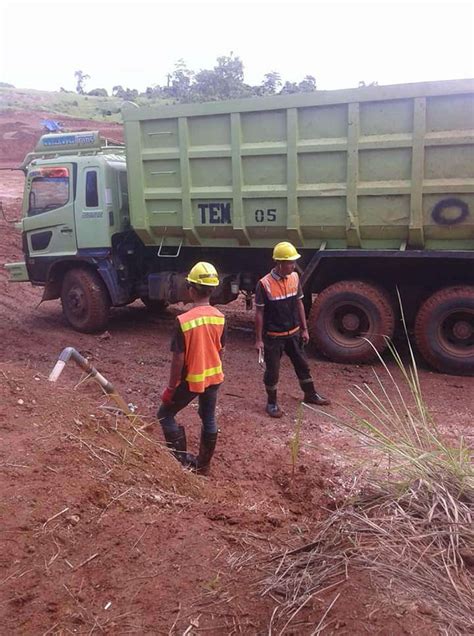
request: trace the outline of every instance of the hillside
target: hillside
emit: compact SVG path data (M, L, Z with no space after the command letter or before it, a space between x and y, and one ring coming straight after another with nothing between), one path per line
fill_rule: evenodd
M115 97L100 97L78 94L74 92L64 91L53 92L28 89L21 89L4 87L0 86L0 112L4 110L26 110L53 115L57 118L64 116L101 122L116 123L121 122L120 110L123 103L122 99ZM139 104L155 105L168 103L164 100L150 100L144 97L138 97L135 102Z

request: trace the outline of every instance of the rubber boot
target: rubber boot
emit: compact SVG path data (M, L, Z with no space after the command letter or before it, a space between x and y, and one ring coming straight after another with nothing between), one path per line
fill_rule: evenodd
M267 395L267 399L266 412L270 417L275 418L282 418L283 413L279 407L277 401L277 393L276 389L270 389L266 388Z
M187 466L192 462L193 458L186 453L187 445L185 430L183 426L178 426L178 432L163 430L167 446L171 451L174 456L183 466Z
M306 382L300 384L301 387L304 393L303 401L308 404L312 404L322 406L331 404L330 400L324 397L317 393L314 386L314 382Z
M210 464L215 450L218 434L217 432L213 433L208 433L202 430L201 436L199 453L196 459L195 466L194 468L196 473L204 475L208 475L210 470Z

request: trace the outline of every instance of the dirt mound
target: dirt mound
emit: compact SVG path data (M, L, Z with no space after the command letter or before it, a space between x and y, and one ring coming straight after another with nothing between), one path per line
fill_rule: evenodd
M215 522L221 527L233 524L206 480L184 472L161 445L161 436L137 433L125 418L118 416L97 395L97 385L80 385L75 391L68 387L73 372L58 386L49 383L41 373L4 363L0 375L0 399L3 407L0 419L2 442L0 453L0 487L2 492L0 570L3 623L6 633L42 633L48 629L90 631L95 629L143 631L172 623L178 602L170 603L170 595L178 600L183 594L191 599L190 588L204 593L206 580L212 581L214 576L209 568L209 542L223 546L220 532L208 535L210 526ZM258 521L258 513L247 512L248 521ZM158 616L150 608L163 605Z
M23 365L2 364L0 375L0 401L4 407L0 416L0 488L3 496L0 511L4 523L0 535L1 618L5 633L142 633L262 634L271 623L274 599L262 593L262 565L311 538L311 529L321 507L325 465L315 472L302 465L294 476L283 469L282 457L267 457L264 470L268 477L260 486L250 470L246 480L234 472L240 461L234 455L233 481L188 476L161 447L161 436L155 431L141 436L124 417L116 414L95 383L77 383L77 371L67 366L57 386L47 382L46 374ZM356 573L339 591L340 601L332 622L340 634L349 634L367 624L375 631L387 627L394 631L381 633L408 633L406 625L416 619L418 633L430 633L423 618L403 613L396 618L396 601L378 606L376 592L366 578L361 584ZM323 594L311 600L290 627L298 633L312 633L331 597ZM230 454L224 437L219 464L225 465Z
M256 593L248 596L249 585L255 586L259 574L252 561L256 558L267 558L270 546L280 546L279 532L285 537L302 511L314 512L314 502L322 496L314 477L307 479L304 471L291 482L283 474L281 457L275 457L276 473L271 460L263 468L275 490L259 483L249 469L246 480L232 482L199 478L184 472L163 447L159 431L139 433L136 425L114 411L113 405L92 381L84 381L76 367L67 365L57 385L46 380L50 365L42 363L39 370L31 366L3 362L0 371L0 401L3 407L0 417L0 489L3 495L0 513L4 521L0 539L0 575L2 599L0 612L6 633L59 633L63 630L146 633L164 630L179 633L197 626L213 634L230 633L237 623L247 633L258 634L266 625L272 602ZM225 436L220 449L225 471L226 460L232 453Z

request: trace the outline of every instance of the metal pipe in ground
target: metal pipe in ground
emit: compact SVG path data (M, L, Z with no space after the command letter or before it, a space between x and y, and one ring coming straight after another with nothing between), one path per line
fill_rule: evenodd
M135 419L137 418L129 408L127 404L119 394L115 390L114 386L73 347L66 347L61 353L48 379L52 382L56 382L61 374L67 362L71 359L82 369L87 373L102 387L106 394L110 396L127 417Z

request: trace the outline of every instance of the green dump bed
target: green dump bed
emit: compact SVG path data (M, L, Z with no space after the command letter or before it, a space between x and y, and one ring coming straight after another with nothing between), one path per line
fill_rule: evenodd
M373 87L211 103L125 110L124 115L132 225L146 245L184 246L191 245L242 247L272 246L278 240L290 240L303 247L386 249L424 248L429 249L474 250L474 79Z

